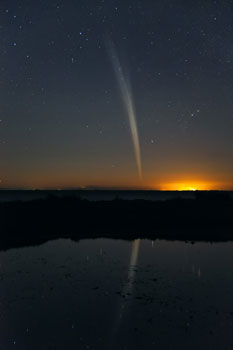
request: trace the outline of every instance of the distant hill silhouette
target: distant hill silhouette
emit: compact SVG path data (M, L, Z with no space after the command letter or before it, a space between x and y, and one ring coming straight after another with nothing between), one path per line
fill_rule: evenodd
M0 236L0 249L41 243L52 238L61 237L67 237L75 239L105 237L129 239L140 238L160 238L190 240L222 241L233 239L233 201L227 192L196 192L196 199L173 199L165 201L129 200L116 199L111 201L90 201L72 196L58 197L52 195L48 198L24 202L20 201L0 203L0 221L1 225Z

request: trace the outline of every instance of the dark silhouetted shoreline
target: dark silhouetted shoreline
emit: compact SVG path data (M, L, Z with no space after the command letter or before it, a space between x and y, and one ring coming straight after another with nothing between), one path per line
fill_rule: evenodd
M116 199L111 201L91 201L72 196L58 197L51 195L49 198L23 202L19 201L0 203L0 216L1 224L0 249L7 249L13 247L39 244L55 238L71 238L75 240L86 238L95 238L104 237L129 240L140 238L199 241L220 241L233 240L233 200L227 192L196 192L196 199L174 199L165 201L131 200Z

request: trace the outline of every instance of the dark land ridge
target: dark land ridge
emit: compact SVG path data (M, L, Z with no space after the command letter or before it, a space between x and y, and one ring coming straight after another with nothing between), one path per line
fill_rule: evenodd
M227 192L202 192L197 191L194 199L186 199L176 198L164 201L136 200L128 200L116 199L109 201L91 201L73 196L58 197L51 195L47 198L27 201L0 202L0 250L31 245L36 245L57 238L70 238L76 240L87 238L98 238L102 237L131 240L138 238L198 241L222 241L233 240L233 200Z

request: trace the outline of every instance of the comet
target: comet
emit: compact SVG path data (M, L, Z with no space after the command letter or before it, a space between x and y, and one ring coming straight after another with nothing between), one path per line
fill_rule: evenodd
M131 86L129 81L126 77L124 73L119 59L117 53L114 43L110 40L106 40L106 44L108 52L116 78L119 88L123 102L128 117L134 150L139 178L142 179L142 174L141 155L139 138L138 133L137 123L135 111L134 104L131 91Z

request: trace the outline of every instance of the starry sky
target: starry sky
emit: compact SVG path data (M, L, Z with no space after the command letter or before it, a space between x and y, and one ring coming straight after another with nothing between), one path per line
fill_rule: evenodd
M229 0L188 0L50 0L1 0L0 7L0 88L1 93L0 124L0 188L68 188L83 187L87 188L104 187L165 189L233 189L233 2ZM138 176L137 166L127 113L106 44L106 37L113 43L123 70L131 87L131 97L135 112L141 156L142 178Z

